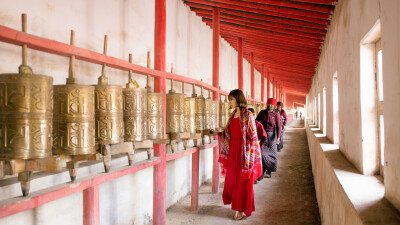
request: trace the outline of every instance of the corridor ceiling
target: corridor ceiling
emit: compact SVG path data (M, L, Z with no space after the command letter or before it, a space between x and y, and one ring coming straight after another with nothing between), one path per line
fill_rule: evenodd
M337 0L184 0L185 4L189 6L206 24L212 28L213 9L217 7L220 11L220 36L238 51L238 39L242 38L243 55L249 63L253 52L255 68L261 72L264 64L264 70L277 80L286 91L303 95L307 94L311 86L312 78L319 60L321 49Z

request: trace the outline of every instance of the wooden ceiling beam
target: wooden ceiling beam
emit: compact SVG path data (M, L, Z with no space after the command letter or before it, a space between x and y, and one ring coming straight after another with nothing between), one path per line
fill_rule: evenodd
M331 14L333 13L334 7L331 5L319 5L307 3L290 1L272 0L244 0L242 1L257 3L271 5L282 7L285 7L299 9L311 11L326 13Z

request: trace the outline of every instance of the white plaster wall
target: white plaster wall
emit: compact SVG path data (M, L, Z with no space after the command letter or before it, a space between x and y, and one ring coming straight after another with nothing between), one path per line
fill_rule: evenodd
M75 30L75 45L97 52L103 52L103 35L108 34L108 55L127 60L129 53L133 53L133 63L143 66L147 65L147 50L153 54L151 66L153 69L154 41L154 1L142 0L91 0L83 1L75 0L67 1L45 0L38 1L20 0L1 0L0 24L17 30L21 30L20 13L28 13L28 33L69 44L70 28ZM207 26L179 0L167 0L166 69L169 71L173 63L175 73L203 81L212 84L212 30ZM144 224L152 219L152 167L143 171L100 185L100 196L101 224ZM54 224L54 219L63 217L62 224L82 224L82 198L80 192L37 208L0 220L0 224ZM169 206L190 192L191 180L191 160L189 156L172 162L167 162L167 205ZM68 73L68 58L32 50L28 50L28 63L35 73L49 75L54 78L54 84L63 84ZM222 90L229 91L237 87L237 53L225 40L220 39L220 83ZM21 64L20 47L0 42L0 73L17 72L17 68ZM76 60L76 73L79 84L95 84L101 72L101 66ZM212 149L201 151L200 158L200 183L211 178L212 166ZM107 73L110 84L124 85L127 80L127 72L107 68ZM244 60L244 75L247 89L250 94L250 65ZM145 87L145 76L134 75L140 86ZM190 85L185 85L185 94L190 95L192 90ZM54 209L64 209L60 215L49 210L50 206ZM175 88L181 91L181 84L175 83ZM200 88L196 88L196 92L200 95ZM172 175L176 178L168 180Z
M339 125L340 141L339 146L344 155L349 159L362 174L372 174L376 172L377 160L371 160L375 146L369 146L362 141L370 131L363 131L362 116L363 103L360 98L362 69L361 65L360 44L362 40L380 18L381 26L381 35L383 58L383 81L385 102L384 106L385 128L385 160L387 164L385 168L385 177L386 197L400 210L400 167L398 163L400 156L398 149L400 142L398 135L400 131L398 116L400 112L400 47L398 39L400 35L400 18L398 14L400 7L400 1L374 0L343 0L338 2L322 51L318 67L308 97L309 108L308 116L314 116L314 121L318 124L318 117L320 105L313 106L316 97L322 93L322 88L326 86L327 122L327 137L333 140L332 95L332 78L336 71L338 75L339 101Z

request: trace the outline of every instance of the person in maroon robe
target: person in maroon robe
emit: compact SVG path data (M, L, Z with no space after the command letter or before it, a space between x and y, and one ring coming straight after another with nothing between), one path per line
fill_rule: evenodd
M262 159L264 178L271 178L271 173L277 171L278 158L277 149L277 145L279 145L280 141L281 128L280 117L279 113L274 110L277 103L276 99L269 98L267 102L267 109L261 110L256 119L258 121L263 125L268 137L264 143L262 147Z

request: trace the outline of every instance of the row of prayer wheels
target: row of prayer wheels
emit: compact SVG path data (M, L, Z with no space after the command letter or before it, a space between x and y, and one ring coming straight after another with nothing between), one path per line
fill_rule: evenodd
M167 101L167 110L166 133L180 133L184 132L193 133L199 133L205 130L215 130L219 128L217 123L218 115L218 102L213 100L209 97L206 99L203 95L203 88L200 96L195 95L195 87L193 84L193 92L192 97L185 97L184 90L182 90L182 93L176 93L173 89L173 80L171 80L171 89L166 97ZM184 86L182 83L182 87Z
M83 155L96 153L95 144L108 145L116 143L159 139L163 138L163 94L150 92L149 81L146 88L139 88L138 84L132 78L132 72L129 70L129 79L125 89L117 85L109 85L105 72L106 64L102 68L102 73L98 80L98 84L93 86L76 84L74 69L75 56L71 56L69 74L65 85L52 85L53 77L42 75L34 75L32 69L28 66L26 57L27 45L22 46L22 63L17 74L0 74L0 158L13 159L28 159L45 158L53 155ZM229 116L229 108L227 100L218 102L195 94L193 84L193 93L192 97L185 98L184 94L175 93L173 89L167 94L167 133L175 133L186 132L193 133L206 130L213 130L224 127ZM103 54L107 55L107 36L105 36ZM26 18L23 14L23 32L26 32ZM74 45L74 32L71 31L71 45ZM220 123L217 125L218 109L220 113ZM132 63L131 54L128 61Z
M150 88L144 89L134 87L131 77L126 89L116 85L109 85L105 72L106 65L103 65L102 74L99 78L97 85L93 86L76 84L74 76L74 56L70 56L70 70L66 85L52 85L53 77L41 75L34 75L32 70L27 64L26 54L27 48L26 43L22 48L22 63L17 74L0 74L0 158L13 159L29 159L46 158L54 155L80 155L96 153L95 144L109 145L129 141L139 141L149 139L161 139L163 134L163 93L151 93ZM22 16L23 32L26 32L26 15ZM105 36L104 45L104 54L107 54L107 36ZM72 30L71 35L71 45L74 45L74 34Z

